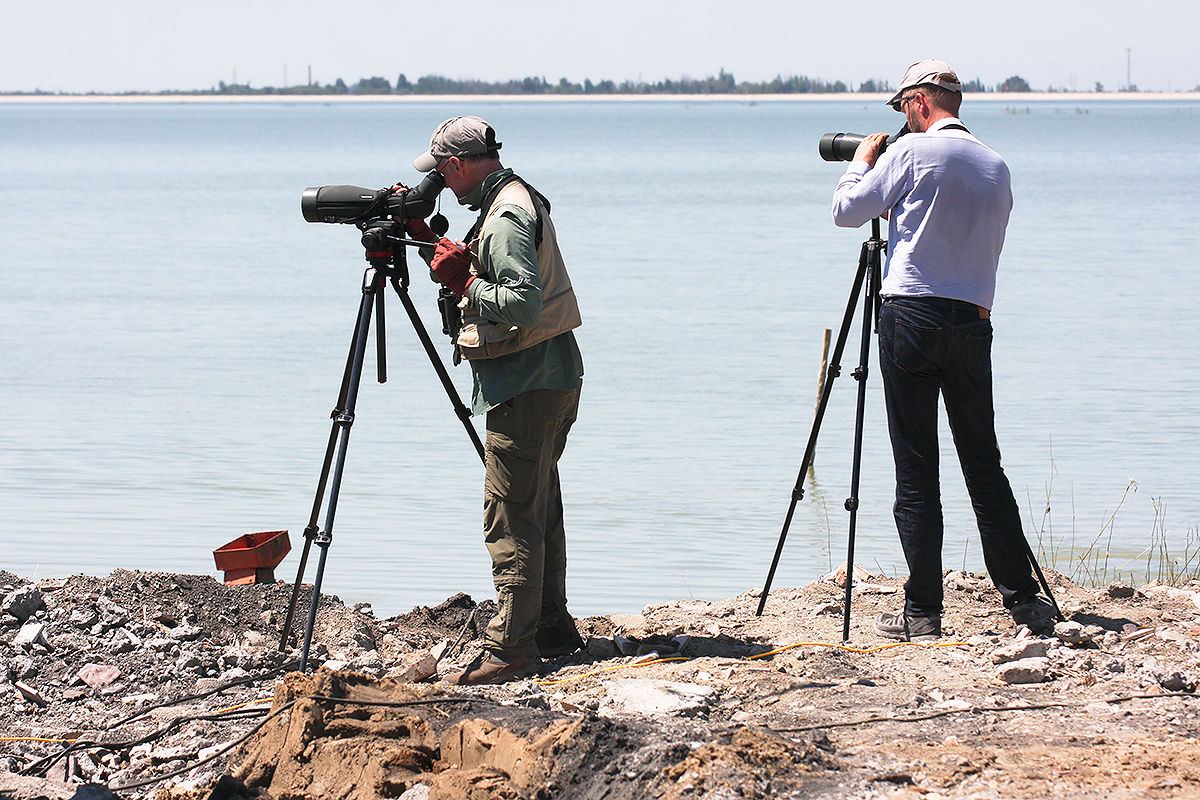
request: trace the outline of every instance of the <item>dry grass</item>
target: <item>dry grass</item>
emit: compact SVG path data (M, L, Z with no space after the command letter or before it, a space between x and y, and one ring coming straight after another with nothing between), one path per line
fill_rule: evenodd
M1056 531L1051 511L1055 469L1051 457L1051 478L1046 483L1046 500L1038 521L1035 517L1030 497L1030 513L1039 561L1069 576L1072 581L1085 586L1102 587L1114 582L1147 583L1154 581L1167 585L1180 585L1200 578L1200 528L1190 527L1182 536L1169 532L1166 522L1165 504L1161 497L1152 499L1155 515L1146 546L1132 556L1115 556L1113 550L1114 531L1118 514L1127 501L1138 489L1138 483L1131 478L1111 512L1107 512L1098 532L1085 543L1077 542L1073 497L1070 525L1067 531Z

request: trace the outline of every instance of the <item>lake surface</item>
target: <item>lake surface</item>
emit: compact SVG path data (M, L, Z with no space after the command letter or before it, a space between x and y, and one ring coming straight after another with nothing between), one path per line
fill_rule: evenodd
M364 253L352 226L307 224L298 209L303 188L336 183L378 187L419 179L410 164L441 119L476 113L497 127L505 161L548 196L585 320L577 333L587 370L580 417L561 465L569 536L569 596L576 615L636 611L649 602L730 596L763 585L811 426L824 328L839 328L866 230L838 230L829 219L830 195L844 166L819 160L816 141L827 131L895 130L901 117L877 102L496 102L160 104L0 104L0 409L0 567L29 578L138 569L216 574L211 551L245 532L289 529L294 548L276 576L294 579L360 296ZM1071 573L1094 541L1108 569L1152 578L1140 553L1164 536L1169 557L1185 558L1200 530L1200 358L1194 305L1200 201L1200 102L973 102L968 96L963 121L1012 167L1015 201L994 307L997 426L1006 468L1043 564ZM358 404L323 589L388 616L465 591L480 599L493 595L481 528L482 467L394 293L387 314L389 381L375 384L372 351ZM774 586L809 582L845 560L858 332L857 318ZM891 515L892 469L880 384L872 350L855 559L872 571L905 573ZM946 430L942 433L947 566L982 570L976 529ZM433 284L415 268L411 293L444 357ZM460 237L472 220L447 191L442 207ZM451 370L464 398L470 392L467 366Z

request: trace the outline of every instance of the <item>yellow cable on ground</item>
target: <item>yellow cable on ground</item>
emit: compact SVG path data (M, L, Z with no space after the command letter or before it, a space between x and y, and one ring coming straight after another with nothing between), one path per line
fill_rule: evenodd
M257 704L273 702L274 698L274 697L261 698L253 700L220 710L213 713L221 714L242 709L249 706Z
M868 648L856 648L841 644L832 644L821 642L800 642L785 646L768 652L747 657L747 661L776 654L794 648L804 646L825 647L845 650L851 652L867 654L899 646L936 647L968 646L968 642L938 642L934 643L903 641L899 641Z
M76 739L43 738L29 737L0 737L0 742L25 742L48 743L74 743Z

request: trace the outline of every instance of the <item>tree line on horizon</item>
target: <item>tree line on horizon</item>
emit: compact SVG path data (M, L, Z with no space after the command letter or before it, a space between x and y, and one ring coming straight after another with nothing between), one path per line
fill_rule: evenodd
M518 80L491 82L474 79L453 79L438 75L423 76L412 82L401 72L394 86L384 77L363 78L350 87L341 79L324 86L314 84L277 89L269 87L254 90L248 86L228 85L221 82L216 90L217 94L258 93L303 94L411 95L533 95L556 94L562 95L669 94L748 94L847 93L854 91L844 81L827 81L817 78L778 75L769 81L755 82L737 82L732 74L721 69L716 77L665 79L652 83L627 80L618 83L611 80L572 82L564 77L552 84L543 77L528 77ZM894 92L887 80L870 79L859 84L858 93ZM1030 91L1029 84L1017 75L994 87L996 91ZM986 92L992 90L977 79L964 84L964 92Z
M611 80L572 82L564 77L555 84L540 76L496 82L473 79L453 79L438 75L428 75L411 82L402 72L394 85L386 77L374 76L349 85L340 78L330 84L310 83L296 86L255 88L245 84L219 82L216 88L208 90L169 90L158 92L127 92L119 94L203 95L566 95L729 94L755 95L760 94L845 93L878 93L895 91L887 80L866 79L853 91L844 81L830 81L802 76L777 76L769 81L755 82L737 82L732 74L722 69L716 77L665 79L652 83L626 80L618 83ZM964 92L1031 92L1028 81L1015 75L991 88L977 79L964 83ZM7 94L63 94L36 90L32 92L13 92ZM1096 91L1103 91L1101 84L1096 83Z

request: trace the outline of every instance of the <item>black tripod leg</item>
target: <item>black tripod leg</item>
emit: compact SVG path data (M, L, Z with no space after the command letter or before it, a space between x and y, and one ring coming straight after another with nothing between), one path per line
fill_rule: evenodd
M319 602L328 548L332 540L332 533L337 504L364 361L371 318L379 291L383 284L382 274L372 267L364 276L363 293L353 341L344 376L339 398L339 408L334 411L334 420L306 538L306 543L281 641L282 650L290 636L291 624L311 544L315 542L321 550L303 641L299 670L305 672ZM331 476L332 482L329 488L324 530L316 530L316 522L325 494L326 483Z
M871 337L876 304L874 298L877 294L881 242L878 238L878 220L874 220L875 234L864 246L867 262L867 276L863 309L859 367L853 373L858 385L850 496L844 504L849 513L848 540L844 591L843 642L849 641L857 515L859 504L858 494L861 472L861 460Z
M363 318L363 309L361 304L352 336L337 403L331 415L333 420L322 467L307 527L304 532L305 540L278 648L281 652L286 650L291 640L295 612L312 544L319 530L318 522L329 476L336 450L340 426L338 420L345 410L358 348L359 333ZM369 295L364 294L362 302L367 302Z
M290 643L295 611L297 605L308 558L313 540L314 540L318 530L315 525L311 524L305 530L305 543L301 554L296 577L293 587L284 624L281 630L278 651L285 652Z
M814 457L816 442L831 393L834 381L840 372L840 361L848 338L860 292L867 273L869 263L867 243L863 243L858 269L850 294L840 330L830 361L825 385L819 401L800 468L771 565L761 595L756 615L762 616L797 504L803 496L803 482Z
M1053 608L1058 621L1065 621L1065 617L1061 611L1052 593L1045 577L1035 556L1032 548L1027 539L1023 536L1025 542L1028 558L1038 580Z
M435 371L449 398L456 414L464 426L481 460L485 458L484 446L470 420L471 416L470 410L463 404L444 364L441 360L408 292L406 281L393 281L393 285L433 366Z
M361 308L345 408L336 421L338 428L338 450L333 469L324 529L318 533L315 542L321 549L304 637L299 670L305 671L319 604L325 564L332 535L341 483L364 361L371 316L376 295L383 287L383 275L372 268L364 282L364 295Z
M381 282L379 291L375 293L376 338L377 360L377 382L382 384L387 382L385 312L384 305L385 293Z

